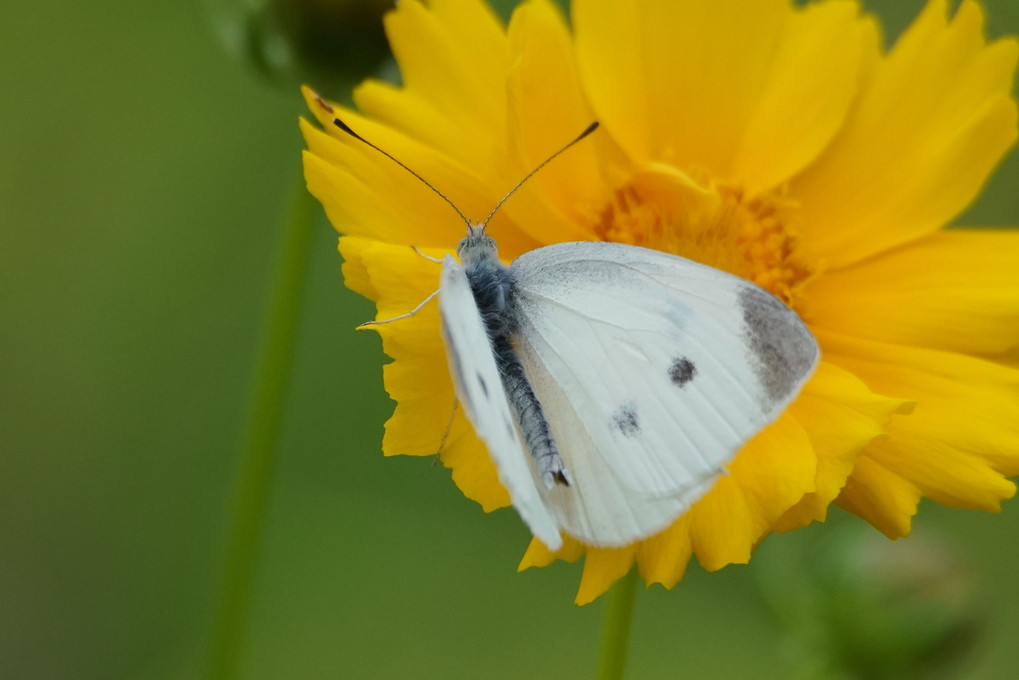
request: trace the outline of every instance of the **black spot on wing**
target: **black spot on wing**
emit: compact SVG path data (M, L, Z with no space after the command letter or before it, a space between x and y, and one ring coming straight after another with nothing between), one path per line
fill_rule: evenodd
M754 359L753 364L754 370L768 397L776 402L784 400L790 396L810 371L816 361L818 350L816 342L810 332L794 312L769 293L756 287L746 287L739 293L739 303L743 313L744 329L743 338Z
M636 409L636 404L629 402L622 405L612 416L612 426L621 433L624 437L632 439L638 435L640 431L640 426Z
M678 387L682 388L692 380L696 374L697 370L692 361L685 357L676 357L670 366L668 373L671 382Z
M440 328L443 339L447 347L447 355L449 359L449 366L456 389L458 394L465 393L464 378L461 361L461 355L453 340L447 329L451 327L445 314L441 314L441 324Z
M479 371L476 375L477 380L486 398L489 396L489 393L486 382Z

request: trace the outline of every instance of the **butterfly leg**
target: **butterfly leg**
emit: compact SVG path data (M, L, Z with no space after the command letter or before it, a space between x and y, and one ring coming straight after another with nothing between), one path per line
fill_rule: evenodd
M455 397L453 406L449 420L439 446L432 463L433 467L437 466L440 459L440 455L444 447L450 433L459 404L459 399Z
M435 258L431 256L426 254L419 249L415 246L411 246L414 251L419 255L425 259L438 264L443 264L443 259Z
M426 298L422 302L409 312L384 320L376 320L363 322L355 328L359 330L370 326L386 324L396 321L415 316L425 305L438 295L438 289Z

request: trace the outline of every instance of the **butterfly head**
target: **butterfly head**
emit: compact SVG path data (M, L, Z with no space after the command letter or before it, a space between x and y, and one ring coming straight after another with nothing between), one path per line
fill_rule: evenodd
M472 222L468 227L467 236L458 243L457 250L457 256L462 266L467 267L474 263L491 258L497 258L497 246L495 240L486 234L484 224Z

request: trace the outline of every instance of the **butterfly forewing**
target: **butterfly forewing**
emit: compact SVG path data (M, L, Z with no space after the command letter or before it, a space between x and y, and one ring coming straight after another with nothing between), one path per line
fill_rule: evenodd
M747 440L772 421L794 397L817 365L817 343L795 314L767 292L736 277L671 255L636 247L602 243L573 243L547 247L526 254L513 263L519 330L515 337L522 361L543 406L565 462L576 482L571 488L555 489L547 498L566 531L598 546L631 542L665 526L700 497Z
M500 482L506 488L517 511L533 533L551 550L559 549L562 542L555 519L538 492L531 464L510 409L487 335L467 278L454 259L447 254L443 262L439 298L441 325L449 365L457 396L477 435L484 442L497 469Z

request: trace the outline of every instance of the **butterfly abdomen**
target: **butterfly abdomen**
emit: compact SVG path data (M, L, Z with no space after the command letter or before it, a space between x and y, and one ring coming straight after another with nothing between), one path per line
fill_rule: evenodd
M516 352L508 338L499 338L494 340L493 345L496 361L506 394L513 409L528 449L535 461L546 488L551 488L556 484L570 485L571 479L559 453L543 410L528 380Z

